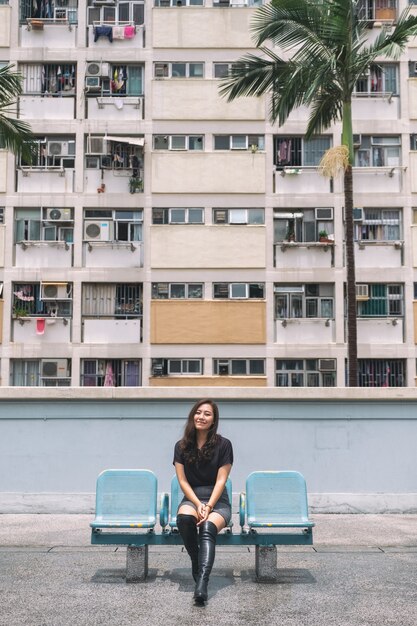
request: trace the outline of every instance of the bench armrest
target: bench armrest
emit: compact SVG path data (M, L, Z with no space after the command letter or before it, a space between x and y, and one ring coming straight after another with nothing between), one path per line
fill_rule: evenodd
M160 525L164 530L167 525L169 518L169 494L163 491L160 496L160 512L159 517L160 521Z
M246 510L246 493L242 492L240 493L239 506L239 522L242 530L245 524Z

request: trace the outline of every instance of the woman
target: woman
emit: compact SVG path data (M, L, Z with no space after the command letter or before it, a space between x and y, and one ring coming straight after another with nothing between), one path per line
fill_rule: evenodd
M211 400L205 399L197 402L191 409L182 439L175 444L174 463L179 484L184 494L184 498L180 503L177 515L177 525L187 551L191 559L193 577L196 583L194 598L201 605L207 600L207 586L214 559L217 533L229 523L231 516L231 507L225 486L233 463L233 449L229 440L217 434L219 415L218 406ZM196 533L199 526L199 539Z

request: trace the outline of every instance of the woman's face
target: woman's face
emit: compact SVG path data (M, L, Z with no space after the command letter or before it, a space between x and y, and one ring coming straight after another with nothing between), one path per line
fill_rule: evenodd
M194 424L197 431L202 432L206 432L210 429L214 422L214 416L213 409L211 405L206 403L199 406L196 411L194 415Z

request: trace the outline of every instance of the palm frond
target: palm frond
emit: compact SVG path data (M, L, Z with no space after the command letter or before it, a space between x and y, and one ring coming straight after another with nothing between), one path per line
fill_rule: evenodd
M22 77L18 72L14 72L11 64L0 69L0 146L22 157L27 161L31 163L35 148L34 139L29 124L16 118L17 113L16 98L22 93Z
M229 76L221 80L219 89L220 95L227 96L228 102L240 96L260 96L272 89L278 77L286 66L287 62L283 60L270 50L262 48L260 50L264 55L264 57L248 54L240 58L237 62L233 63Z

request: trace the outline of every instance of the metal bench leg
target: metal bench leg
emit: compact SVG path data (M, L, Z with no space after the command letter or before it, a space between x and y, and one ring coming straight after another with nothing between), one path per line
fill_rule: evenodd
M256 577L259 582L275 582L277 579L277 570L276 566L277 562L277 550L275 545L267 546L256 545L256 552L255 556L256 564Z
M128 583L144 581L148 574L148 551L149 545L143 546L128 546L127 549L126 574L126 582Z

